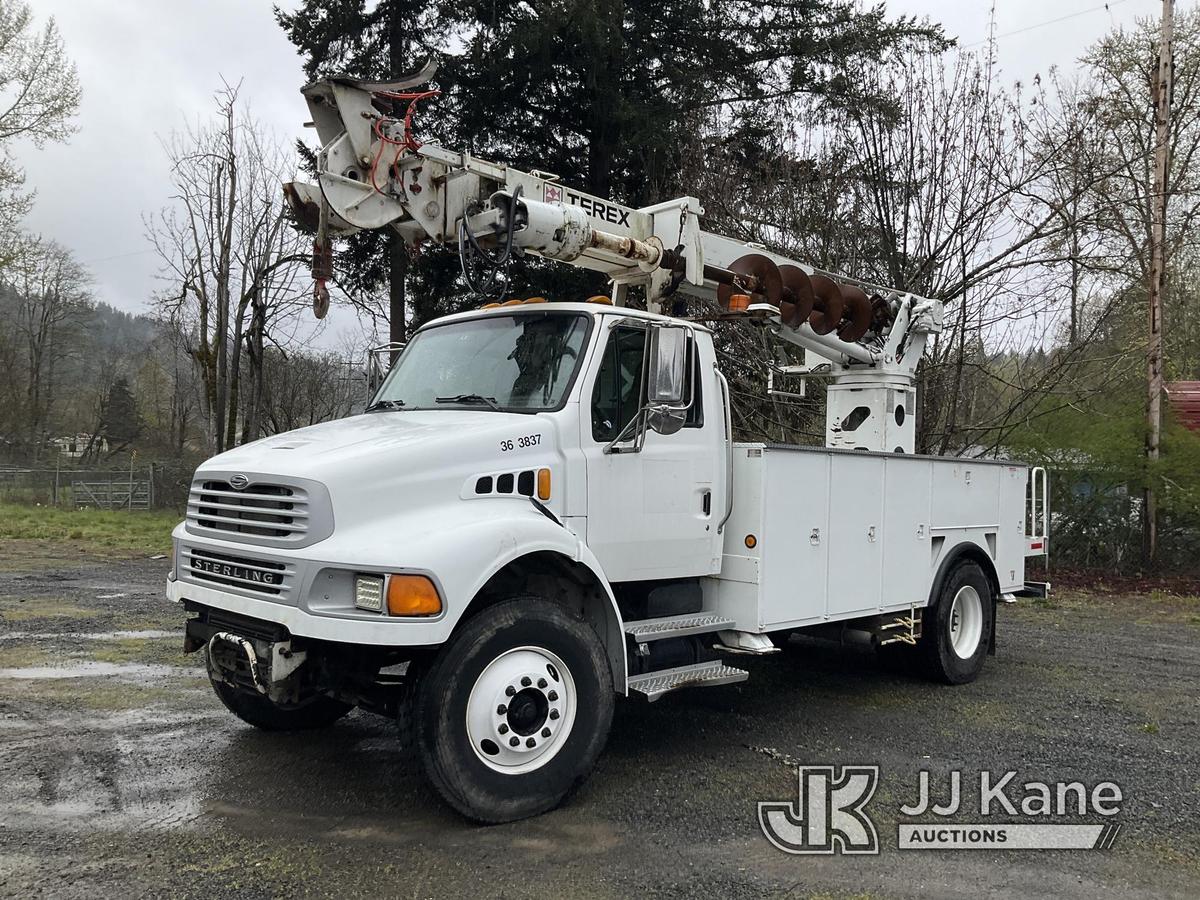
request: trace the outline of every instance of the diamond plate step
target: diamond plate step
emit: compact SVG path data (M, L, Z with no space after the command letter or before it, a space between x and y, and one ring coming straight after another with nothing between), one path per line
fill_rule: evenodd
M630 692L644 695L652 703L668 692L685 687L715 686L745 681L749 673L718 661L714 661L652 672L628 678L628 688Z
M625 622L624 630L640 644L667 638L706 633L731 628L734 624L733 620L712 613L696 613Z

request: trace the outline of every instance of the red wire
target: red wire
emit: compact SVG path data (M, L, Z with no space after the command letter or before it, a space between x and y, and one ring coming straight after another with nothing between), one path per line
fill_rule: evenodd
M404 136L402 140L396 140L384 134L381 128L385 121L383 117L376 119L373 128L374 133L380 141L379 147L370 169L371 184L377 193L382 193L376 182L375 173L378 163L382 156L384 144L398 147L389 168L394 167L400 156L406 149L416 153L422 144L414 138L412 131L412 121L418 104L421 100L440 95L440 89L420 92L406 93L379 92L375 95L397 100L408 100L409 104L403 119L404 127Z

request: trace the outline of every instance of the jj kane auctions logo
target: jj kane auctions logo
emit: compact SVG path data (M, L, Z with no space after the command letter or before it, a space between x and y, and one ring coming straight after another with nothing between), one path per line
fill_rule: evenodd
M987 771L978 773L978 806L965 804L962 773L954 769L946 777L945 793L935 798L930 772L922 770L918 775L917 799L898 808L901 817L922 820L898 823L898 849L1107 849L1114 843L1121 825L1109 821L1120 812L1123 795L1119 785L1105 781L1089 787L1078 781L1062 782L1020 781L1015 770L997 775ZM758 820L763 833L776 848L791 854L878 854L880 845L877 831L867 809L878 785L880 767L859 765L837 768L830 766L798 766L798 793L796 801L758 803ZM972 817L972 822L949 821L960 815Z

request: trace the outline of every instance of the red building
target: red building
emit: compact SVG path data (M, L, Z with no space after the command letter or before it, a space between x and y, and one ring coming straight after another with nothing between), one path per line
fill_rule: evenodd
M1179 381L1165 384L1165 389L1170 406L1176 420L1191 430L1200 432L1200 381Z

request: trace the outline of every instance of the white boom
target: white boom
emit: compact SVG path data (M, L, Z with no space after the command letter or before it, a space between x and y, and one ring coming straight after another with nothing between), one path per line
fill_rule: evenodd
M700 224L703 208L696 197L684 197L637 209L574 190L550 173L522 171L413 139L412 116L417 102L437 92L405 92L431 77L431 66L411 78L385 85L331 77L303 88L320 142L316 185L294 182L284 187L298 221L316 232L314 263L319 315L327 304L323 281L331 275L330 236L390 226L409 244L458 244L466 273L471 255L497 266L512 253L530 253L604 273L612 283L612 303L623 306L629 286L643 287L650 311L669 313L674 292L720 302L723 317L751 319L779 338L806 349L806 365L779 370L804 377L828 376L827 446L912 453L915 447L915 371L929 334L942 330L942 303L819 269L753 244L705 231Z

